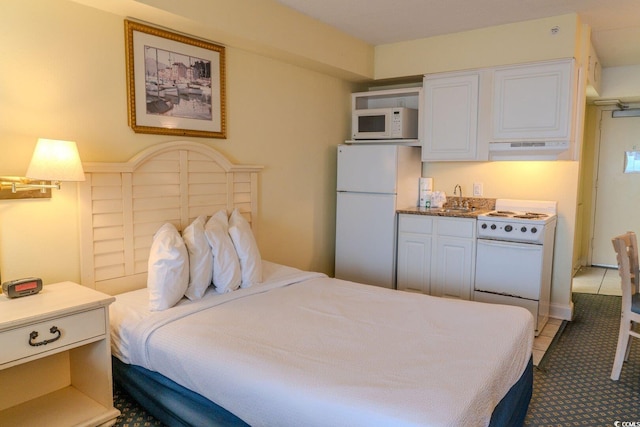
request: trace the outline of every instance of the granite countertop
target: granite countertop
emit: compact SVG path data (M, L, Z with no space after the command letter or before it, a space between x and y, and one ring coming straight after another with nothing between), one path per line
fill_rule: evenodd
M477 216L495 209L495 199L458 197L450 197L442 208L409 207L404 209L398 209L396 213L403 214L410 214L434 216L469 218L477 218ZM469 209L460 210L455 207L462 206L469 206Z

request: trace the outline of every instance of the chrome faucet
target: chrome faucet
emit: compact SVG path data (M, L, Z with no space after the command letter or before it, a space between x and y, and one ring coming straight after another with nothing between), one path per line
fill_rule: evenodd
M464 207L463 206L462 199L462 189L460 185L459 184L456 184L455 188L454 186L454 195L458 195L458 199L457 203L455 202L453 202L453 206L455 207L456 206L460 208ZM459 195L457 192L459 188Z
M462 189L460 185L459 184L455 184L457 185L454 188L454 195L458 195L458 197L462 198ZM457 193L457 189L459 189L459 196Z

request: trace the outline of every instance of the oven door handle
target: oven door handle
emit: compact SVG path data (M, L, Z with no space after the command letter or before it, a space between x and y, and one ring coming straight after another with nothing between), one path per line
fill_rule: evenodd
M542 246L537 244L521 242L514 242L493 240L483 239L477 239L477 246L482 246L480 245L499 247L513 248L517 248L520 250L524 250L528 249L534 251L541 250Z

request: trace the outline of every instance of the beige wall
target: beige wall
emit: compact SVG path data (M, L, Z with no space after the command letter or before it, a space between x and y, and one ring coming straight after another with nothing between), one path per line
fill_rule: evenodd
M574 240L578 178L578 161L528 161L524 162L506 161L504 162L483 162L425 163L423 167L423 176L434 177L434 189L444 191L451 196L456 184L461 185L465 196L471 196L474 182L483 183L484 197L541 200L558 200L558 219L556 232L552 287L552 302L554 316L565 317L570 314L573 246Z
M492 66L573 57L580 63L582 38L588 36L588 28L583 27L575 14L536 20L381 46L376 47L376 78L383 78L480 68ZM579 163L575 161L557 161L552 162L465 162L423 163L423 176L434 177L434 188L452 195L455 184L461 184L466 195L471 195L474 182L482 182L484 186L484 197L500 198L558 200L558 216L552 285L552 315L568 319L572 312L571 293L572 265L576 216ZM559 30L556 35L551 34L551 28L557 26Z
M600 108L590 104L586 109L585 116L585 126L584 139L581 162L580 161L579 186L577 209L576 234L574 253L574 271L583 265L587 265L590 261L589 255L591 231L593 223L593 212L595 177L597 171L595 161L596 136L599 129L598 123L600 119Z
M338 77L239 48L227 47L227 82L228 138L224 140L190 138L214 147L235 162L265 165L260 182L259 246L265 258L297 267L333 273L335 207L335 148L348 134L351 83ZM170 136L134 134L127 124L123 21L125 16L65 0L9 0L3 2L3 12L0 16L0 41L3 63L0 85L0 175L24 175L37 137L76 140L83 161L123 161L150 145L177 139ZM42 277L46 283L64 280L79 280L78 228L75 184L66 183L50 200L0 201L0 271L3 281L32 275ZM189 32L189 20L176 18L180 31L199 36L197 22ZM138 2L110 0L101 3L122 6ZM143 8L136 17L149 20L154 15ZM157 19L167 20L166 13L160 13Z
M576 36L579 26L578 18L573 14L498 26L428 38L376 46L375 51L375 79L380 79L486 67L571 57L575 55L576 43ZM555 34L550 33L552 27L558 27L559 31Z
M121 16L127 16L214 41L263 56L274 58L287 63L293 63L347 80L364 80L373 78L373 46L284 6L273 0L69 0Z
M333 273L335 218L335 146L348 135L349 101L354 84L372 76L372 47L281 9L272 0L185 0L184 7L174 10L177 2L163 0L10 0L3 2L0 41L3 51L3 71L0 83L0 149L0 175L23 175L37 137L46 137L77 140L84 161L123 161L150 145L175 139L167 136L134 134L127 125L124 53L123 18L133 17L227 45L228 139L222 140L192 138L218 149L234 162L265 164L260 184L260 227L259 244L265 258L303 268ZM376 78L397 77L432 72L571 56L575 49L579 25L575 14L375 48ZM562 307L570 303L571 260L576 211L578 162L425 163L423 175L435 177L436 188L451 192L455 184L461 184L468 195L474 181L484 182L485 196L558 200L560 209L552 301ZM0 269L4 281L34 274L48 282L79 279L75 184L66 184L51 200L0 201ZM557 36L549 36L550 27L558 24L561 31Z
M600 97L608 99L618 99L629 102L640 102L640 65L627 65L629 66L611 67L602 69L602 81Z

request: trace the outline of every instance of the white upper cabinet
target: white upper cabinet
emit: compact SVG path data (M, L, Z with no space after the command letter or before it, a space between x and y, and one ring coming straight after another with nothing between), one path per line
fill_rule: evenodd
M423 103L421 111L423 127L422 134L422 161L488 161L488 147L491 123L489 119L491 111L492 75L491 69L480 69L471 71L425 75L423 82Z
M493 112L492 141L515 141L570 140L572 135L573 85L573 59L557 61L496 68L493 75Z
M424 161L443 160L476 160L477 156L478 111L479 93L479 73L470 73L450 75L425 76L423 86L424 95L423 122L424 126L422 156Z

